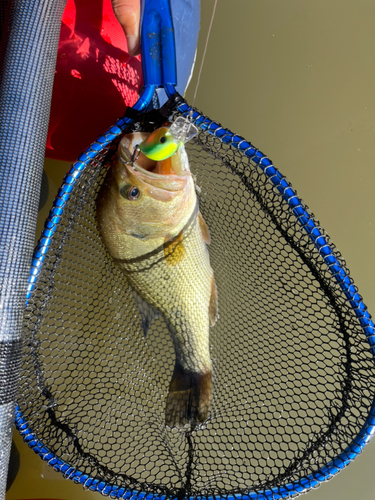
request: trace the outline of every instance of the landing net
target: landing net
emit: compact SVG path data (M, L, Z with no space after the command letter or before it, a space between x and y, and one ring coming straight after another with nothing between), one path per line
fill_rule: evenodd
M49 464L86 487L114 497L150 495L172 498L277 498L293 496L312 487L335 473L359 452L372 433L374 419L370 414L375 388L374 358L370 347L372 323L341 256L312 215L268 159L255 148L195 111L194 120L200 127L200 134L186 145L192 172L196 177L200 210L212 234L209 252L218 290L220 318L209 333L214 377L214 396L209 418L204 425L175 430L165 426L165 404L175 359L171 337L162 317L154 319L145 339L138 307L124 276L109 256L99 236L95 216L96 197L116 151L116 141L89 164L82 173L73 170L67 178L47 224L43 244L34 261L35 281L26 312L23 366L16 422L27 443Z

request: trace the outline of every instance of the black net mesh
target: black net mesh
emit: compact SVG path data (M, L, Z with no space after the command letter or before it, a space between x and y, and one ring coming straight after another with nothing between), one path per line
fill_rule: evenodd
M298 481L322 467L349 445L364 424L375 392L375 372L373 359L367 340L352 308L310 239L271 182L250 157L202 130L198 137L185 145L198 188L200 210L211 232L210 259L218 289L220 318L209 333L214 376L214 395L209 420L198 427L171 429L165 426L165 402L174 365L175 354L170 334L162 318L155 318L145 339L142 329L141 317L130 287L104 247L98 232L95 216L95 200L115 151L114 147L92 162L81 176L66 206L63 218L52 241L34 292L29 302L25 326L27 339L24 354L19 406L31 429L54 454L80 471L109 484L136 491L177 497L246 494ZM346 266L337 250L336 257Z

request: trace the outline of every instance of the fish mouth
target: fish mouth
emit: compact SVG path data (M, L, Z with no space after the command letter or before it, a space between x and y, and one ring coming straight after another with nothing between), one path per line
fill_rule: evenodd
M153 178L163 178L167 179L172 175L183 175L183 173L179 167L179 165L173 165L173 163L178 163L170 161L168 166L168 160L158 161L151 160L142 153L140 153L138 159L130 166L136 171L140 172ZM165 172L169 169L169 173Z
M126 136L121 140L120 147L120 159L130 169L138 172L152 179L162 179L167 180L177 176L185 176L190 175L187 158L185 159L184 154L179 150L172 156L164 160L160 161L153 160L144 155L139 149L136 151L137 146L150 134L147 133L137 132ZM136 160L132 161L133 155L135 154Z

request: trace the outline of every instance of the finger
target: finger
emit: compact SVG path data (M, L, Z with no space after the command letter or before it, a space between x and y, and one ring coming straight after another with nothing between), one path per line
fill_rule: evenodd
M113 10L117 19L121 25L125 33L127 40L129 54L134 56L140 53L139 33L140 11L140 0L112 0Z

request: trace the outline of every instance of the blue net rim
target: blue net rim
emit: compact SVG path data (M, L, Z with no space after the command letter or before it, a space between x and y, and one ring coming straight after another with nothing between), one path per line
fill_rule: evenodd
M177 110L186 117L193 111L192 117L196 126L221 140L222 142L239 150L255 163L271 181L311 240L346 297L360 324L370 345L371 352L375 361L375 327L370 315L352 279L336 257L334 249L312 215L308 213L303 203L284 176L274 167L270 159L242 137L235 134L183 103ZM132 120L128 118L122 118L86 149L72 166L65 177L46 222L40 239L34 251L27 292L26 305L32 293L53 236L60 221L66 204L77 180L87 165L116 138L125 131ZM226 500L277 500L300 494L318 486L322 482L331 478L343 469L359 454L375 432L375 399L374 399L368 416L361 430L351 444L339 455L317 471L295 482L270 489L235 495L225 495ZM135 496L140 499L165 499L167 495L158 495L136 491L112 485L83 473L57 457L35 435L23 417L20 407L17 404L15 419L16 427L29 447L54 469L73 481L82 485L87 489L115 498L128 498ZM210 496L206 497L192 497L188 500L200 499L219 500L220 496Z

